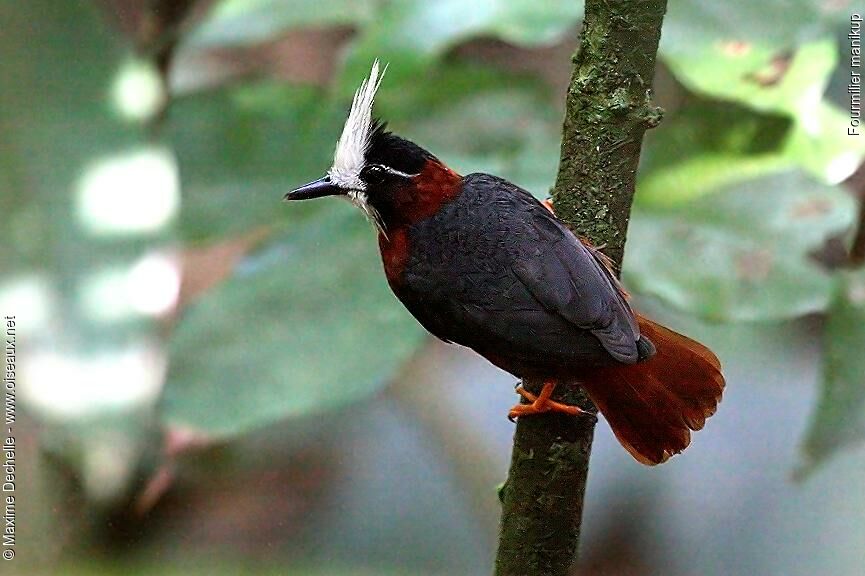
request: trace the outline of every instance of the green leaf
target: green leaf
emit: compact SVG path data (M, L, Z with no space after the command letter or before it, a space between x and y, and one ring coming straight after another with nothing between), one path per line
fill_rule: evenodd
M435 64L447 50L462 42L474 37L497 37L516 44L528 46L550 44L575 27L582 17L583 3L578 1L556 0L541 3L524 0L483 0L472 2L449 0L430 2L423 0L398 0L384 5L369 24L362 28L348 55L340 83L342 89L355 88L356 80L368 72L370 64L375 57L391 65L389 76L407 84L425 76L427 70Z
M343 114L317 89L263 83L250 86L200 94L179 99L172 107L165 129L178 157L183 187L183 208L179 228L186 239L205 241L246 232L258 226L296 220L317 211L318 206L305 205L288 212L279 203L284 193L293 187L322 176L330 164L335 143L344 120Z
M428 2L421 0L404 0L392 3L398 27L391 29L393 41L407 49L422 53L439 53L465 39L482 35L493 36L521 45L534 45L554 42L580 20L583 12L583 3L567 0L553 0L541 3L524 0L481 0L470 2L459 0L440 0L436 2Z
M829 183L839 183L851 176L865 158L865 138L848 136L846 131L850 125L850 115L831 105L822 102L806 115L800 116L801 120L791 132L785 144L785 154L811 173Z
M154 403L162 384L160 340L155 315L172 304L177 278L170 260L157 251L171 238L171 223L178 205L176 167L172 154L146 135L142 124L157 111L165 92L153 67L138 60L105 23L100 7L88 0L0 2L0 19L5 30L0 36L0 173L0 193L5 245L0 260L0 299L17 302L7 312L19 315L20 335L26 334L28 364L32 365L20 390L21 407L48 425L40 426L40 450L61 451L80 483L82 497L106 505L128 496L127 490L156 446ZM113 455L110 474L94 462L110 451Z
M843 230L851 224L854 212L852 200L840 189L815 182L797 173L785 173L752 180L669 210L636 210L633 215L624 267L627 283L638 291L656 296L678 308L709 319L731 321L776 320L825 309L831 295L832 279L812 262L808 255L830 235Z
M370 0L339 0L327 2L308 0L221 0L206 19L190 36L189 44L196 47L252 44L269 40L291 28L336 25L355 25L368 40L375 37L374 43L415 53L440 53L463 39L482 35L495 36L519 44L533 45L553 42L578 22L583 12L582 2L555 0L540 4L526 0L481 0L468 3L457 0L430 2L419 0L399 0L379 4Z
M548 89L535 78L510 74L486 67L449 62L436 65L425 72L421 83L416 76L408 77L399 74L395 66L390 67L377 97L375 113L388 121L390 129L426 148L461 174L479 171L500 175L540 195L546 196L555 178L560 146L561 114L552 106ZM364 71L355 80L356 84L368 71ZM351 94L353 89L346 89L344 94Z
M666 61L677 78L691 89L701 94L741 103L757 111L787 115L795 121L784 146L784 156L827 182L840 182L852 173L865 154L865 140L845 137L849 118L823 97L830 77L837 64L835 40L825 40L802 45L793 54L772 45L700 42L686 52L666 54Z
M130 271L151 244L168 237L177 199L174 158L166 150L145 138L141 123L149 108L140 105L158 101L160 84L150 84L148 93L125 90L126 73L135 68L139 80L147 77L147 65L141 65L104 23L96 6L81 0L59 3L35 0L29 3L0 3L0 20L17 33L0 35L0 75L6 80L0 94L0 171L5 184L0 191L9 245L0 257L5 283L16 273L27 274L45 292L40 301L41 314L52 319L49 340L55 352L73 357L89 356L128 345L130 340L147 336L151 319L129 306L132 295L122 290L104 290L109 284ZM102 301L100 290L112 292L110 302Z
M678 204L715 191L720 187L742 182L791 166L791 161L782 155L783 142L791 126L790 119L782 115L758 113L737 104L715 101L698 100L688 102L658 129L646 133L640 164L640 173L635 201L641 206L661 206Z
M779 170L790 165L784 159L776 155L747 156L702 154L691 158L687 158L663 170L651 173L641 180L636 199L637 204L658 206L679 204L715 191L720 187L749 180L759 176Z
M179 226L185 238L196 241L208 241L268 224L293 222L319 210L317 203L305 203L290 212L274 208L273 201L290 188L321 176L331 164L335 143L341 131L354 88L341 91L333 98L318 89L266 83L182 97L173 104L165 128L178 158L183 186L183 207ZM463 173L479 170L500 174L542 194L554 180L557 160L560 120L537 80L522 77L522 86L514 88L515 77L486 68L458 64L433 67L422 82L401 80L388 72L377 99L375 112L399 134L418 142ZM368 70L355 79L358 84ZM519 118L516 132L513 118Z
M5 222L9 222L6 239L8 246L0 255L0 266L6 273L24 267L32 269L56 266L77 275L76 258L82 255L77 249L86 241L74 209L78 184L85 170L105 155L140 145L138 130L124 122L112 98L111 81L126 56L124 48L102 27L94 8L83 1L61 2L0 3L0 16L5 28L17 32L0 35L0 77L4 78L4 88L0 93L0 199ZM76 58L68 57L73 46ZM67 255L55 258L62 251Z
M788 113L795 115L811 111L814 105L820 102L827 82L837 62L834 40L806 44L791 54L776 48L751 45L740 47L721 44L699 44L687 53L670 57L668 62L674 74L690 88L696 91L743 103L757 110Z
M731 0L721 3L710 0L673 0L668 6L660 48L664 55L672 52L687 53L699 45L727 42L755 44L765 47L789 49L808 41L827 36L834 25L849 16L849 5L843 2L826 2L822 0L766 0L759 2L747 0Z
M803 472L808 472L840 450L865 441L865 347L865 270L840 274L828 315L825 331L825 349L823 361L823 381L819 400L807 431L803 448Z
M424 332L390 292L383 276L372 229L352 207L333 200L321 202L326 207L308 222L292 227L283 238L240 264L234 277L209 293L185 312L171 341L171 359L163 406L166 419L217 435L235 434L288 417L336 408L378 392L422 340ZM273 209L291 211L296 207L273 200Z
M190 35L186 42L190 46L197 48L216 46L246 45L264 42L277 36L292 28L363 24L374 19L376 3L372 0L331 0L324 2L313 0L221 0L209 13L206 18Z
M184 207L181 224L187 238L211 241L265 224L288 227L290 232L239 267L236 275L186 311L173 338L164 407L166 418L216 434L235 434L286 417L334 408L376 392L409 356L424 334L386 288L373 235L358 213L334 200L286 205L279 201L286 188L321 175L328 167L352 91L346 91L339 106L316 90L262 84L185 98L172 110L167 124L179 158L184 185ZM513 78L485 69L455 65L435 67L426 82L402 84L388 73L375 108L378 115L393 121L390 128L426 147L463 173L478 169L504 174L527 187L542 190L554 180L560 120L534 81L509 91ZM238 381L243 381L243 397L232 401ZM520 118L520 132L515 135L511 118ZM241 323L255 327L245 332L236 328Z
M406 134L439 156L462 175L477 171L495 174L506 178L539 195L546 196L549 188L555 180L559 151L560 118L540 97L538 93L526 89L520 90L512 89L508 91L482 90L466 94L435 113L408 123Z

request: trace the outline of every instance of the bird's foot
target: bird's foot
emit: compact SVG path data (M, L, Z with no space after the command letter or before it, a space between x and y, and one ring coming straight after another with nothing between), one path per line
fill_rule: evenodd
M584 410L577 406L564 404L550 399L556 384L555 382L546 382L540 394L536 396L520 385L516 387L515 391L523 397L529 400L530 404L519 403L512 407L509 412L508 417L512 422L517 417L539 414L547 412L558 412L574 416L578 416L591 413Z

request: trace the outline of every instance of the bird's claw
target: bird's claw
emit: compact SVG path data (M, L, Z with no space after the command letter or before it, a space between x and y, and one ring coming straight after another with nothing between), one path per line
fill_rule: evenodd
M508 418L512 423L517 417L539 414L547 412L557 412L573 416L590 415L596 419L596 415L583 409L578 406L561 403L550 399L555 386L555 382L547 382L539 395L535 395L519 385L515 389L518 394L530 402L527 404L519 403L512 407L508 414Z

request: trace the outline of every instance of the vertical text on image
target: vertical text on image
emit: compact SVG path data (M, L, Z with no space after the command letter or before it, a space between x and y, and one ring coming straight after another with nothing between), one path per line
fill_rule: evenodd
M16 409L16 349L17 333L16 316L7 314L4 318L5 336L5 358L3 374L4 409L6 433L3 437L2 454L3 458L2 471L2 507L3 527L1 541L3 550L0 554L4 560L12 560L15 556L16 516L16 440L14 434L14 428Z
M861 66L861 41L862 15L858 13L852 13L850 19L850 33L848 34L850 59L850 78L847 91L850 96L850 123L848 127L848 135L858 136L862 134L861 125L861 101L862 83L860 70Z

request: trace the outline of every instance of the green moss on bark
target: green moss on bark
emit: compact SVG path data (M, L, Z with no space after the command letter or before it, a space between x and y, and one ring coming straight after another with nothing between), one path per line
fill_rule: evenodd
M520 419L515 437L510 474L501 492L503 504L502 536L498 553L496 573L502 575L548 575L565 574L573 561L580 530L579 518L582 514L582 497L575 497L580 486L585 486L587 468L595 420L591 418L574 418L556 414ZM579 401L582 397L577 388L562 395L568 401Z
M587 0L580 47L574 57L574 69L567 97L559 171L552 195L556 214L575 231L603 249L619 268L622 260L643 133L660 122L662 111L651 104L651 88L666 0ZM553 413L520 419L516 428L511 466L508 479L500 492L503 510L496 574L500 576L566 575L576 557L595 418L572 418ZM594 407L578 386L559 386L553 398L594 411ZM541 383L525 382L527 388L537 392Z
M558 215L574 229L597 245L605 246L604 250L618 265L622 258L642 138L646 129L658 125L662 112L651 104L651 89L657 49L666 2L657 0L637 1L587 1L581 45L574 58L574 71L567 97L560 165L552 199Z

